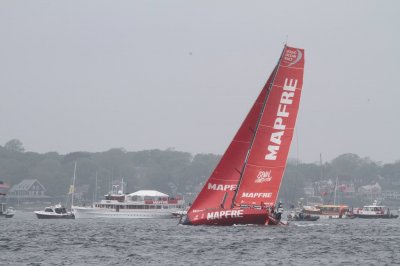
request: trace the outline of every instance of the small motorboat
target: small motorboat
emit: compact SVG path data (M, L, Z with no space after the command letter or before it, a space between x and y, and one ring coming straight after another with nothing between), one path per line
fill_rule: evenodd
M302 212L292 212L294 213L289 213L287 216L287 220L290 221L315 221L319 219L320 217L316 215L306 214Z
M44 211L34 211L34 212L39 219L75 219L75 216L73 212L69 211L67 211L65 207L60 204L56 204L58 205L46 207Z
M172 217L175 218L181 218L183 216L187 215L187 210L179 210L172 212Z
M0 203L0 217L8 218L12 218L14 216L15 212L15 211L12 207L8 207L8 209L6 203Z

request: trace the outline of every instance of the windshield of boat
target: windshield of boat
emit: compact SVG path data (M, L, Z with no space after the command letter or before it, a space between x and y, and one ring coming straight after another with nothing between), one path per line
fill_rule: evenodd
M383 210L383 208L379 206L368 206L364 207L364 210L369 211L379 211Z
M321 211L332 212L339 212L341 210L348 210L348 207L346 206L337 206L331 205L333 206L327 205L323 205L318 207Z

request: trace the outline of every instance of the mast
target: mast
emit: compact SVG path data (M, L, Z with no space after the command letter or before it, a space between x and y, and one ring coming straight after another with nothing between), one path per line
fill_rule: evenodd
M75 160L74 169L73 179L72 188L71 203L71 209L74 203L74 197L75 187L76 171L77 163Z
M235 202L243 177L246 167L248 162L249 156L253 147L254 142L260 122L262 118L263 112L264 114L266 104L272 87L277 73L279 69L280 63L281 61L287 46L286 47L286 43L276 66L274 70L272 80L271 80L262 106L261 111L258 116L256 126L253 132L254 132L247 152L239 178L236 190L232 199L231 208L233 208L235 204Z
M95 181L95 185L94 198L93 202L96 202L97 200L97 188L98 184L97 186L98 176L98 172L96 171Z
M336 205L336 199L337 189L338 177L337 175L336 179L334 193L334 205Z
M322 160L322 153L320 153L320 180L322 180L323 176Z

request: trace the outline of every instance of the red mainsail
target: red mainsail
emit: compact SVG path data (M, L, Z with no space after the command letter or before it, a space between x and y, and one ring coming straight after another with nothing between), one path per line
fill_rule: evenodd
M253 145L250 148L249 157L242 175L242 179L236 195L235 203L240 205L245 204L258 205L262 204L271 205L275 204L278 194L284 172L297 116L303 82L304 58L304 50L288 47L286 46L282 57L276 69L275 77L269 87L269 91L264 108L261 112L261 116L255 136Z
M199 220L199 214L205 211L222 209L227 210L244 206L266 206L275 204L285 167L297 115L303 81L304 59L304 50L296 48L285 46L277 65L256 100L247 116L218 164L189 210L188 215L188 220ZM202 214L202 219L206 219L206 215ZM228 211L222 211L224 216ZM215 218L209 214L208 217Z

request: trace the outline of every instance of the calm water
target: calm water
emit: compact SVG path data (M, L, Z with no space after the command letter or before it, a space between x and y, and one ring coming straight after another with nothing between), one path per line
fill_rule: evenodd
M314 222L293 222L287 227L238 226L231 227L177 226L177 220L120 220L116 219L74 220L39 220L31 213L19 213L11 219L0 219L0 265L7 265L167 265L323 265L387 265L400 264L400 219L380 220L325 220Z

